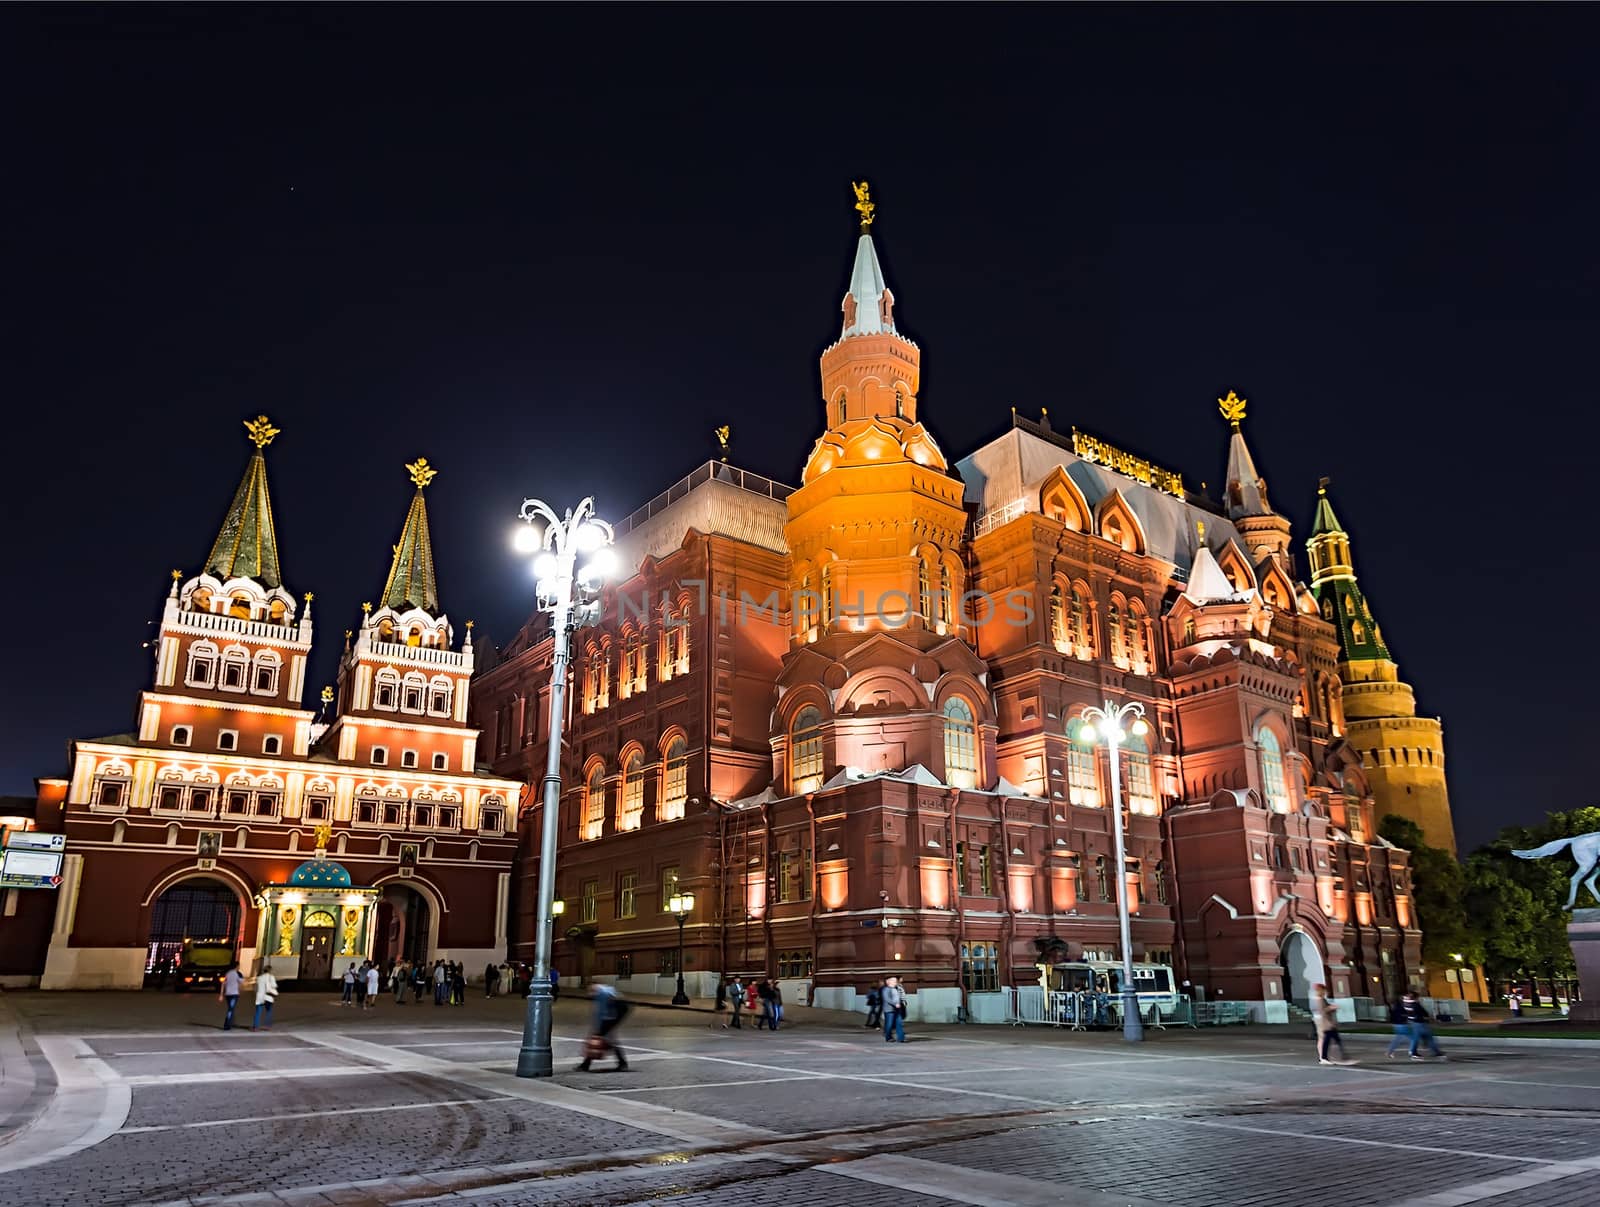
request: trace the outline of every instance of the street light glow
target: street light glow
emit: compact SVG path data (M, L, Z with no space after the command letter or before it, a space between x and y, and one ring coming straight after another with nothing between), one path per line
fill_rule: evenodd
M533 525L528 523L518 525L512 532L512 546L517 553L530 554L537 552L541 547L543 542L541 531Z
M542 582L554 579L559 568L559 562L557 556L552 552L546 551L537 555L532 564L532 572L536 579Z

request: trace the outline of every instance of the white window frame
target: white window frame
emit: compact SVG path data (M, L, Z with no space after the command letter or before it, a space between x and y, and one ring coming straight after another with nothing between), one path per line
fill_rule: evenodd
M282 735L270 734L263 737L263 754L274 755L282 753Z
M388 766L388 748L385 746L375 746L371 748L371 765L376 766Z
M432 769L436 771L449 771L448 755L442 752L435 752L432 757Z
M193 729L191 725L176 725L171 728L169 739L169 744L176 747L188 747L192 744L193 736Z
M232 729L224 729L218 731L217 742L219 751L234 752L239 751L239 731Z

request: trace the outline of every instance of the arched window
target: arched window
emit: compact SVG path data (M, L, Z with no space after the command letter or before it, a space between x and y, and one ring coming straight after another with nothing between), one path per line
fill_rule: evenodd
M1142 604L1133 600L1129 605L1127 617L1129 652L1133 670L1139 674L1147 675L1153 673L1154 669L1151 646L1150 625Z
M218 656L217 647L209 642L199 642L190 647L186 679L186 685L207 688L214 686Z
M225 690L246 691L249 659L247 652L242 647L231 647L222 654L219 686Z
M1071 642L1079 659L1094 658L1094 652L1089 622L1089 608L1086 593L1082 587L1074 585L1071 596L1069 614L1069 628Z
M663 606L657 651L658 679L663 682L671 679L675 672L674 646L675 633L673 609L669 606Z
M791 726L790 737L791 783L792 791L803 792L820 783L823 767L822 715L819 709L808 705L800 710Z
M929 568L926 560L919 559L918 566L918 610L925 627L930 627L933 616L932 594Z
M1049 598L1049 640L1060 652L1070 652L1064 595L1061 587L1059 583L1052 586Z
M1068 750L1068 784L1069 800L1071 804L1098 808L1101 803L1097 757L1095 747L1082 739L1083 722L1075 721L1069 728L1070 744Z
M832 562L825 562L821 569L821 625L825 634L831 628L835 615Z
M404 678L401 691L401 709L405 712L419 714L424 711L424 704L426 683L421 674L417 672L410 672Z
M947 625L951 624L954 613L955 603L950 566L946 563L940 566L940 595L938 603L939 620Z
M977 760L975 719L971 706L961 696L952 696L944 706L943 717L944 749L946 781L959 787L973 787L976 781Z
M451 713L453 689L449 680L442 677L435 677L429 684L429 713L436 716L449 716Z
M1324 619L1330 622L1334 621L1334 605L1331 596L1324 598L1321 603L1321 612Z
M232 598L229 608L229 615L238 618L249 620L252 615L251 601L248 595L243 593L237 593Z
M619 693L623 698L645 691L647 683L646 655L643 637L640 633L631 631L625 637L621 676L619 680Z
M1107 615L1107 628L1111 659L1119 666L1126 668L1128 661L1125 645L1121 608L1114 597L1109 604Z
M1109 881L1106 860L1104 856L1096 856L1094 863L1098 901L1107 902L1111 900Z
M1290 804L1281 746L1275 732L1264 726L1257 730L1255 737L1260 763L1263 795L1272 809L1281 813L1289 812Z
M681 819L685 816L687 796L687 741L681 736L675 736L668 744L664 753L661 794L657 812L659 821L669 821Z
M399 678L397 673L390 669L386 668L378 672L375 682L373 707L380 710L395 711L398 705Z
M597 839L602 835L605 809L604 770L603 765L597 764L590 769L586 782L581 833L580 837L585 840Z
M1169 901L1169 891L1167 879L1167 869L1164 861L1157 861L1154 870L1154 893L1156 901L1162 905L1167 905Z
M1154 815L1157 811L1157 801L1153 783L1152 765L1146 741L1142 736L1130 734L1124 741L1121 747L1123 782L1126 805L1130 810Z
M681 675L687 673L690 667L691 650L690 609L686 606L679 609L673 631L675 643L674 655L675 673Z
M642 752L634 748L626 757L623 763L617 827L618 832L638 829L642 821L644 794L644 761Z
M257 651L254 660L250 688L251 692L255 694L272 695L277 693L281 660L276 652L269 650Z

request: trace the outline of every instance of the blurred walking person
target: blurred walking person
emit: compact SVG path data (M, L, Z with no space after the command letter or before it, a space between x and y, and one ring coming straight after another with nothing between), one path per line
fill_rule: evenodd
M906 995L897 977L891 976L886 979L881 996L884 1015L884 1041L905 1043L904 1022L907 1006Z
M1347 1056L1338 1027L1336 1006L1328 1000L1326 986L1320 983L1312 986L1310 1004L1316 1031L1319 1063L1323 1065L1341 1064L1346 1065L1355 1063ZM1336 1045L1339 1049L1340 1059L1336 1062L1330 1058L1331 1048Z
M271 971L270 964L264 964L257 978L256 987L256 1006L251 1031L271 1029L272 1011L278 991L277 981ZM265 1018L265 1027L261 1026L264 1012Z
M612 986L602 983L594 987L591 1030L586 1040L583 1057L577 1067L577 1071L589 1071L591 1062L609 1051L617 1058L616 1071L625 1071L629 1068L624 1053L615 1040L616 1031L629 1008L629 1004L620 998Z

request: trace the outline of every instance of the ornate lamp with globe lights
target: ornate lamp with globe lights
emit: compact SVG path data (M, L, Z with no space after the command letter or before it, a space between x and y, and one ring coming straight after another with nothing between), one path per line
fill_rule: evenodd
M541 500L526 498L519 513L524 524L517 529L513 544L518 552L532 556L532 573L537 582L537 609L552 614L553 643L549 713L549 742L542 797L543 812L539 868L535 965L516 1070L519 1077L549 1077L553 1074L550 966L554 927L555 865L559 820L561 736L572 630L595 623L600 616L600 588L617 570L613 528L595 516L592 498L586 498L563 517Z
M1120 930L1122 972L1121 1005L1124 1039L1129 1042L1141 1042L1144 1036L1132 971L1131 930L1127 882L1124 828L1121 799L1119 747L1131 736L1142 737L1150 731L1142 704L1133 701L1119 707L1109 699L1103 707L1087 706L1080 715L1083 723L1078 732L1078 740L1092 744L1104 741L1109 751L1111 802L1114 825L1118 918Z

